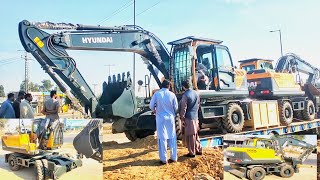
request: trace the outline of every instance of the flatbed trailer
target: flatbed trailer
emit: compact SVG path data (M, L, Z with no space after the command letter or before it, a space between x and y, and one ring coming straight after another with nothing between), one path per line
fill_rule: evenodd
M221 134L206 136L200 136L200 142L203 148L204 147L208 147L223 146L223 139L225 135L268 135L273 134L282 135L289 134L306 131L309 130L318 130L316 129L320 127L320 119L315 119L311 121L307 121L299 120L295 119L294 122L287 126L281 126L256 130L244 130L243 132L237 133L231 133Z

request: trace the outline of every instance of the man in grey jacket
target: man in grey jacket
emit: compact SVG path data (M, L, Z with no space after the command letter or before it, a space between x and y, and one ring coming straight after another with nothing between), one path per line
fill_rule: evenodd
M198 133L199 128L198 113L200 102L200 98L197 92L191 89L188 81L182 81L182 86L185 91L185 92L182 97L180 107L180 118L184 127L184 131L183 134L189 153L185 156L190 157L195 157L195 155L202 155L202 149L199 138Z

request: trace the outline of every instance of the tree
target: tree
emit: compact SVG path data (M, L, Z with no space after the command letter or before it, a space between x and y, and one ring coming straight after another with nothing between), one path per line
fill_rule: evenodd
M29 82L28 85L28 92L40 92L40 88L38 84L31 82ZM25 82L24 79L20 85L20 90L23 90L27 92L25 89Z
M3 85L0 85L0 97L5 97L5 94Z
M51 89L53 86L53 85L50 80L43 80L41 81L42 85L41 88L42 88L47 91L51 91Z

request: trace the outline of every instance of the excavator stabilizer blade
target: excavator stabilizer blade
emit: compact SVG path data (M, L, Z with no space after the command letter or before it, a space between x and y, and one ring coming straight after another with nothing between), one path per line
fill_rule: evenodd
M99 101L99 105L96 111L97 117L107 119L127 118L131 118L136 112L137 103L129 72L125 73L111 76L108 77L108 82L103 82L103 92Z
M84 129L74 138L73 145L74 147L77 151L79 155L83 155L87 158L91 158L96 160L100 162L102 162L102 145L99 138L100 130L102 127L102 119L92 119L94 120L90 120L90 121Z

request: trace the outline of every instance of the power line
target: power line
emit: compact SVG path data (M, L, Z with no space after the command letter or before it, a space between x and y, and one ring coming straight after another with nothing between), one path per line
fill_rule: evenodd
M113 17L129 7L134 3L133 0L130 0L126 2L126 3L116 10L110 15L102 20L97 23L100 24L104 23Z
M14 63L20 61L20 59L15 59L17 60L13 60L2 64L0 64L0 67L3 66Z
M142 11L135 16L136 17L144 13L157 5L162 1L160 0L158 1L154 4L148 8ZM133 17L132 17L128 19L122 23L120 24L124 24L129 21L135 18Z

